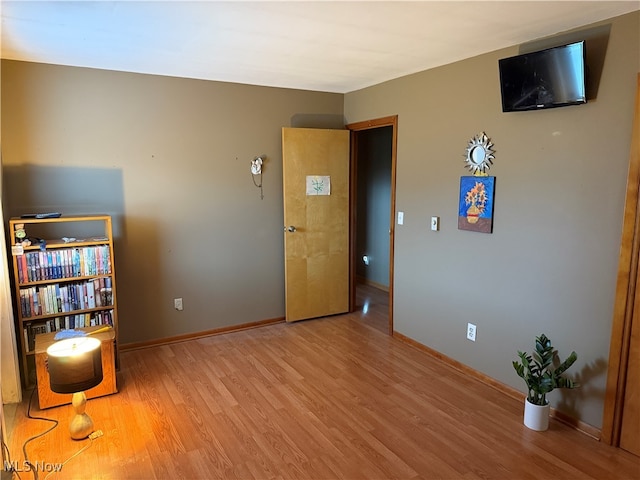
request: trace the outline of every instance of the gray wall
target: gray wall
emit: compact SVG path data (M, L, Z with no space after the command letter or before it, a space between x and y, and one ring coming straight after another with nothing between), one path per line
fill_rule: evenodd
M5 214L13 216L29 211L58 210L65 214L103 212L114 215L116 235L115 250L121 343L139 342L285 316L284 297L281 126L343 127L343 95L261 87L9 61L2 61L2 150ZM249 161L262 153L268 157L264 165L264 201L252 180ZM175 296L184 298L184 311L178 312L172 307Z
M604 393L631 134L636 77L640 67L640 14L636 13L613 19L597 96L585 105L531 112L501 113L497 59L518 54L517 46L381 84L345 95L345 115L348 123L398 114L398 142L396 210L405 212L404 226L396 226L394 296L394 330L522 391L525 388L511 366L518 349L531 351L535 335L545 332L564 358L574 348L580 358L571 371L585 384L581 390L552 392L552 404L593 426L601 427ZM497 177L493 235L457 230L457 213L460 176L467 174L463 160L468 140L484 131L495 144L496 156L490 174ZM477 324L477 342L466 341L466 322ZM429 228L430 216L441 216L441 231L432 233Z
M357 132L358 157L357 162L357 188L358 202L357 206L356 261L356 273L361 279L380 287L389 287L389 261L390 237L389 233L391 213L392 127L388 126ZM365 265L362 258L366 254L369 258L369 266Z

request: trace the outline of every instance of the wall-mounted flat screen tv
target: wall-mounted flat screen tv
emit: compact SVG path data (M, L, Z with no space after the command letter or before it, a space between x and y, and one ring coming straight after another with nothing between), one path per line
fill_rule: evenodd
M499 60L500 81L502 100L503 112L521 111L556 107L586 103L585 64L585 41L570 44L516 56Z

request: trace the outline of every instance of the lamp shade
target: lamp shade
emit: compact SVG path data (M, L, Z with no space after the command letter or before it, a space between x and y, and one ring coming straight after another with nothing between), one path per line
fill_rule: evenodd
M99 384L103 378L101 352L101 343L98 339L91 337L79 337L58 341L47 348L49 377L51 391L58 393L72 393L85 391Z

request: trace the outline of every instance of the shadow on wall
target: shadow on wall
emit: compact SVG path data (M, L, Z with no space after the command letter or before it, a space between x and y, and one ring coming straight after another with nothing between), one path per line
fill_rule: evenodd
M114 247L117 267L119 336L121 346L141 339L150 340L171 336L171 333L164 333L169 327L167 317L179 313L174 310L166 308L166 302L158 300L172 297L167 288L168 279L177 272L168 271L166 259L172 255L171 250L165 250L165 261L161 255L157 221L148 217L127 215L126 234L120 248ZM191 303L191 298L186 298L187 302ZM177 317L174 321L180 321Z
M153 322L162 317L161 304L156 300L167 295L164 283L167 273L159 259L159 249L156 223L148 218L129 216L126 223L125 216L122 170L116 169L61 167L23 166L6 166L3 170L3 202L7 218L35 212L60 212L64 216L91 214L107 214L112 216L117 283L119 331L121 345L144 337L143 331L160 331ZM77 237L95 235L94 226L88 224L86 233L78 224L70 234L67 223L58 225L46 225L46 233L41 234L37 225L30 225L28 235L45 238ZM147 285L151 287L140 289L138 285Z
M297 114L291 117L291 128L309 128L332 129L345 129L345 119L343 115L325 114Z
M123 236L124 206L122 171L115 169L37 166L33 165L21 165L17 166L4 166L3 171L3 204L5 220L27 213L59 212L64 216L90 214L111 214L115 250L119 250L119 244ZM70 236L64 225L47 227L47 238ZM86 232L78 225L72 236L95 235L91 225L87 225ZM35 225L29 235L38 237L42 236Z
M591 398L601 399L604 398L605 393L603 388L595 387L591 381L600 376L607 374L607 360L600 358L585 365L579 373L575 375L571 378L581 386L573 390L566 390L560 389L561 397L556 407L560 411L564 412L574 418L580 419L580 409L577 404L584 400Z
M114 238L118 238L121 234L124 211L124 201L122 171L117 169L36 166L32 165L21 165L17 166L4 166L3 171L3 201L5 218L16 217L26 213L51 212L59 212L65 215L98 214L108 214L112 216Z

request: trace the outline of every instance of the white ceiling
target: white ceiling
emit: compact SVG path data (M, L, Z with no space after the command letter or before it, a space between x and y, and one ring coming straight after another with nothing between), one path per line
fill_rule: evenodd
M314 2L298 1L86 1L1 1L1 58L35 62L310 90L345 93L398 77L555 34L577 27L640 9L640 1L451 1L318 1Z

